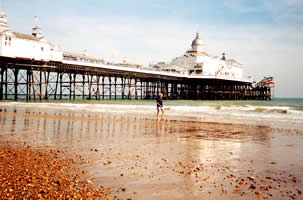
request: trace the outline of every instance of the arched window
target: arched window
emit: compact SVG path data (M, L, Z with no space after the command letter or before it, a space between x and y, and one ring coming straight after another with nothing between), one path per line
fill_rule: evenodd
M12 38L8 36L6 36L5 39L5 46L11 46L11 44Z

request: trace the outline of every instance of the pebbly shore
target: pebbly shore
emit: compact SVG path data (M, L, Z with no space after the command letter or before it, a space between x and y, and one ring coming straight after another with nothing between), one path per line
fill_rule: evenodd
M28 146L14 145L1 145L0 150L0 195L1 199L111 199L110 196L111 192L109 188L104 188L100 186L97 188L93 186L93 182L90 180L84 180L81 174L86 172L80 170L80 166L88 162L83 159L79 156L66 155L65 153L59 150L35 149Z

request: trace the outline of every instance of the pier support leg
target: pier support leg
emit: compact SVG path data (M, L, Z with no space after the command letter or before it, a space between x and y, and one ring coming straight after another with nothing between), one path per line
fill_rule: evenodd
M82 100L85 100L85 74L83 74L82 77Z
M150 97L150 85L149 87L150 83L148 80L146 83L145 81L145 99L149 99Z
M140 79L141 87L141 94L140 97L141 95L141 100L143 100L143 83L142 79Z
M155 94L156 99L159 93L159 83L157 80L155 83L155 88L156 86L155 91L156 91Z
M5 68L1 66L1 70L0 75L1 75L0 86L0 100L3 100L3 92L4 78L4 72Z
M96 99L100 100L101 99L100 96L100 77L98 74L97 79L97 94Z
M132 95L131 92L131 83L132 79L130 77L128 80L128 87L129 91L128 94L128 98L130 101L132 97L130 96Z
M8 68L6 68L5 75L5 94L4 97L5 95L5 100L8 100Z
M50 72L44 72L45 80L45 98L44 96L45 100L48 100L49 99L48 90L49 76Z
M104 92L105 94L104 80L105 82L104 77L103 75L102 78L102 100L104 100L104 94L105 96Z
M108 77L109 83L109 99L112 100L112 87L111 89L112 85L112 77Z
M39 71L39 101L43 100L42 99L42 73L43 72Z
M76 98L76 75L77 77L76 72L73 77L73 100L77 99Z
M122 96L122 100L124 100L125 86L125 79L123 76L121 79L121 88L122 92L121 90Z
M36 101L36 96L35 85L34 72L31 73L32 77L32 87L33 91L34 101Z
M137 79L136 78L134 79L135 83L135 99L138 100L138 96L137 87Z
M72 75L70 72L69 77L69 100L73 99L72 98Z
M16 102L18 99L18 77L19 69L15 68L14 73L14 82L15 80L14 87L15 85L14 98Z
M93 99L92 98L91 90L92 82L91 84L92 80L92 75L88 75L88 84L89 96L89 100Z
M27 70L26 75L26 101L29 101L29 70Z
M152 83L152 99L155 99L156 97L156 84L157 84L154 80Z
M61 73L60 76L60 100L62 100L63 90L62 83L63 85L62 81L63 77L63 73Z
M31 94L32 80L32 73L34 73L30 70L28 70L27 73L27 91L28 101L31 101Z
M56 83L55 87L54 100L58 99L57 98L57 93L59 78L60 74L58 71L56 78Z
M117 100L117 89L116 84L117 78L115 75L114 81L114 85L115 89L114 94L115 98L114 96L115 100Z

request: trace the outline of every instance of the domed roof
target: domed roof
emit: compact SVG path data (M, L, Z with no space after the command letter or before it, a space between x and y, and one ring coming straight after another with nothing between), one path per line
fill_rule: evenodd
M199 33L197 33L196 38L192 41L192 45L203 45L203 42L200 38Z

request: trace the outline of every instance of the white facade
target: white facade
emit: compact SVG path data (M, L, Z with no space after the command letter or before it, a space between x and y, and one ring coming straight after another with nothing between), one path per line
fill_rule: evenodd
M225 53L221 59L217 56L213 56L208 53L204 48L204 44L200 38L199 33L197 33L196 38L192 42L191 46L192 48L183 55L175 58L169 63L160 63L156 64L160 70L168 71L173 70L177 67L179 68L183 68L183 72L179 73L188 73L191 75L196 75L217 76L223 76L237 78L242 78L243 74L243 68L241 64L236 61L232 59L225 59Z
M11 32L7 23L7 16L2 12L0 12L0 56L24 58L28 59L41 60L50 61L48 60L62 61L63 57L62 52L58 51L55 46L51 44L41 35L40 30L36 23L36 28L33 28L33 33L32 35L14 32Z

